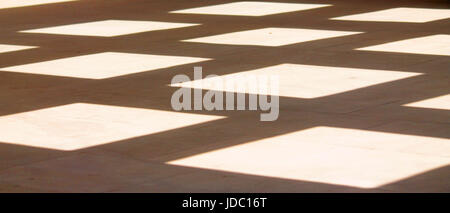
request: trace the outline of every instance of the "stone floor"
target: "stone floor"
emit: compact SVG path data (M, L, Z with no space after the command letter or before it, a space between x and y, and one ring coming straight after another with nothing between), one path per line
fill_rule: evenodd
M166 0L0 0L0 163L0 192L450 192L450 3L444 0L359 1L355 0L282 0L251 2ZM276 74L280 76L279 116L276 121L260 122L260 111L174 111L171 106L171 96L178 88L170 84L176 74L186 74L192 78L194 66L202 66L204 76L209 74L242 76L246 73Z

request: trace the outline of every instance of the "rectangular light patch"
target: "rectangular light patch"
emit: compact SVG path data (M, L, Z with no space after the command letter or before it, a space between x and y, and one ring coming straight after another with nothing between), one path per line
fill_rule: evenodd
M82 103L77 103L10 115L0 117L1 134L0 135L0 143L7 143L35 147L68 151L86 148L110 143L131 138L172 130L224 118L223 116L214 116L156 110Z
M182 166L262 176L349 186L364 188L374 188L450 164L450 158L437 155L443 152L450 152L449 139L387 133L362 130L338 128L322 126L273 137L259 140L239 145L200 154L168 162L168 164ZM440 150L438 154L418 154L414 152L423 149L432 150Z

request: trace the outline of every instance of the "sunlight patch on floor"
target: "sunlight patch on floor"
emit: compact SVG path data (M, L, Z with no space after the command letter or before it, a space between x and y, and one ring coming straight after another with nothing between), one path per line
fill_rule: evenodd
M168 164L182 166L231 172L271 177L351 186L365 188L374 188L450 164L450 158L439 154L450 153L450 140L446 139L361 130L321 126L260 140L212 151L168 162ZM425 154L421 150L429 150Z
M247 2L237 2L229 3L218 5L207 6L195 8L173 11L170 13L195 14L218 15L252 16L261 16L277 14L298 11L306 10L330 6L332 5L327 4L312 4L290 3L266 2Z
M2 131L0 135L0 143L7 143L35 147L68 151L106 144L122 140L185 127L206 122L224 118L223 116L214 116L156 110L83 103L71 104L15 114L0 117L0 124Z
M36 46L31 46L17 45L1 44L0 45L0 53L3 53L17 51L24 50L28 49L37 48Z
M245 82L245 79L251 79L251 76L278 76L279 82L279 94L273 94L270 91L266 94L297 98L316 98L335 94L397 80L414 76L421 75L421 73L404 72L396 71L350 68L321 66L294 64L282 64L259 69L240 72L221 76L198 80L174 84L170 85L173 87L182 87L213 90L218 90L216 83L219 77L225 86L226 84L227 79L234 79L239 80L243 79L247 86L241 87L235 87L229 88L224 86L220 91L244 93L249 93L249 82Z
M65 2L74 1L78 1L76 0L1 0L0 3L0 9L12 8L29 6L40 5L55 3Z
M290 28L264 28L262 29L250 30L217 35L183 40L185 42L211 43L214 44L243 45L272 46L280 46L304 42L322 39L338 37L352 35L362 33L360 32L337 31L325 30L302 29Z
M415 102L403 105L403 106L414 107L422 108L439 109L450 110L450 94L446 94L448 95L443 95L441 96L428 99Z
M161 22L153 21L143 21L121 20L106 20L100 21L74 24L59 26L35 29L21 31L19 32L26 33L32 33L55 34L67 35L88 36L92 36L109 37L125 35L145 32L152 31L163 30L186 27L195 26L200 24L184 23Z
M438 9L416 8L394 8L378 11L364 13L332 18L332 20L360 21L383 22L401 22L422 23L444 19L450 18L450 9Z
M405 53L420 54L437 55L441 55L450 56L450 35L440 34L438 35L434 35L416 38L409 39L371 46L356 49L356 50L373 51L390 52Z
M101 79L136 73L170 67L180 65L210 60L205 58L201 58L178 56L171 56L155 55L113 52L105 52L103 53L99 53L79 56L48 61L9 67L4 68L0 68L0 71L5 71L25 73L49 75L58 76L94 79Z

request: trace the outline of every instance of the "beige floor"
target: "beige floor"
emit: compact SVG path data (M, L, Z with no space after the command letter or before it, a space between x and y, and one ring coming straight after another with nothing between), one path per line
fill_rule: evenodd
M274 1L270 4L250 3L227 4L232 1L144 0L131 1L85 0L58 0L6 1L0 3L0 142L0 192L450 192L450 51L450 6L446 0L418 0L362 2L355 0L328 1L292 0ZM193 75L193 66L203 66L203 74L234 75L257 72L274 74L281 68L280 117L274 122L259 122L260 111L199 111L175 112L170 105L171 94L179 88L170 86L171 78L177 74Z

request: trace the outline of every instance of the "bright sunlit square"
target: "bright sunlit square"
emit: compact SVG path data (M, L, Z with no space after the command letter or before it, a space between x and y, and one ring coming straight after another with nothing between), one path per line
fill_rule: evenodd
M172 11L171 13L192 14L219 15L251 16L261 16L277 14L298 11L306 10L324 7L332 6L328 4L314 4L296 3L262 2L245 1L243 2L237 2L215 5Z
M450 110L450 94L446 94L448 95L444 95L428 99L422 100L415 102L406 104L403 106L422 108L437 109Z
M186 64L204 61L210 59L201 58L178 56L149 55L145 54L110 52L103 52L105 53L100 53L53 60L22 65L0 68L0 72L4 71L35 74L71 77L94 79L101 79L136 73Z
M93 36L108 37L119 36L152 31L172 29L186 27L194 26L199 24L185 23L176 23L168 22L148 21L123 20L106 20L100 21L73 24L58 26L34 29L20 31L23 33L30 33L53 34L69 35L80 36Z
M420 54L437 55L441 55L450 56L450 35L442 34L434 35L428 36L397 41L382 44L371 46L359 48L357 50L371 51L390 52L403 53Z
M207 43L216 44L239 45L273 46L280 46L304 42L322 39L358 34L362 32L335 31L325 30L302 29L288 28L264 28L262 29L250 30L203 37L184 40L182 41L188 42Z
M321 126L273 137L263 139L195 155L167 162L168 164L189 167L225 171L230 172L311 182L316 182L366 188L374 188L436 168L450 164L450 158L440 155L442 149L450 152L449 139L445 139L359 130ZM420 150L434 147L437 153L421 153Z
M279 80L279 96L298 98L317 98L345 92L361 88L415 76L422 74L420 73L406 72L383 70L361 69L353 68L337 67L319 66L295 64L281 64L259 69L239 72L231 74L194 81L173 84L170 86L179 87L184 87L202 89L217 90L217 78L220 78L224 85L227 79L249 79L248 76L277 76ZM231 92L240 92L245 93L249 92L249 88L242 87L236 88L230 88L223 86L222 91ZM268 95L276 95L272 91L268 91ZM248 85L248 82L243 82Z
M106 144L130 138L172 130L223 118L222 116L197 115L195 114L136 108L83 103L71 104L4 116L0 116L0 126L2 126L2 134L0 134L0 141L11 144L68 151Z
M0 45L0 53L12 52L17 51L29 49L36 48L35 46L31 46L17 45L1 44Z
M1 0L0 3L0 9L13 8L30 6L41 5L56 3L60 3L74 1L79 1L77 0Z
M339 17L331 18L334 20L357 21L385 22L400 22L421 23L433 21L450 18L450 9L442 9L420 8L394 8L383 10L364 13L348 15Z

